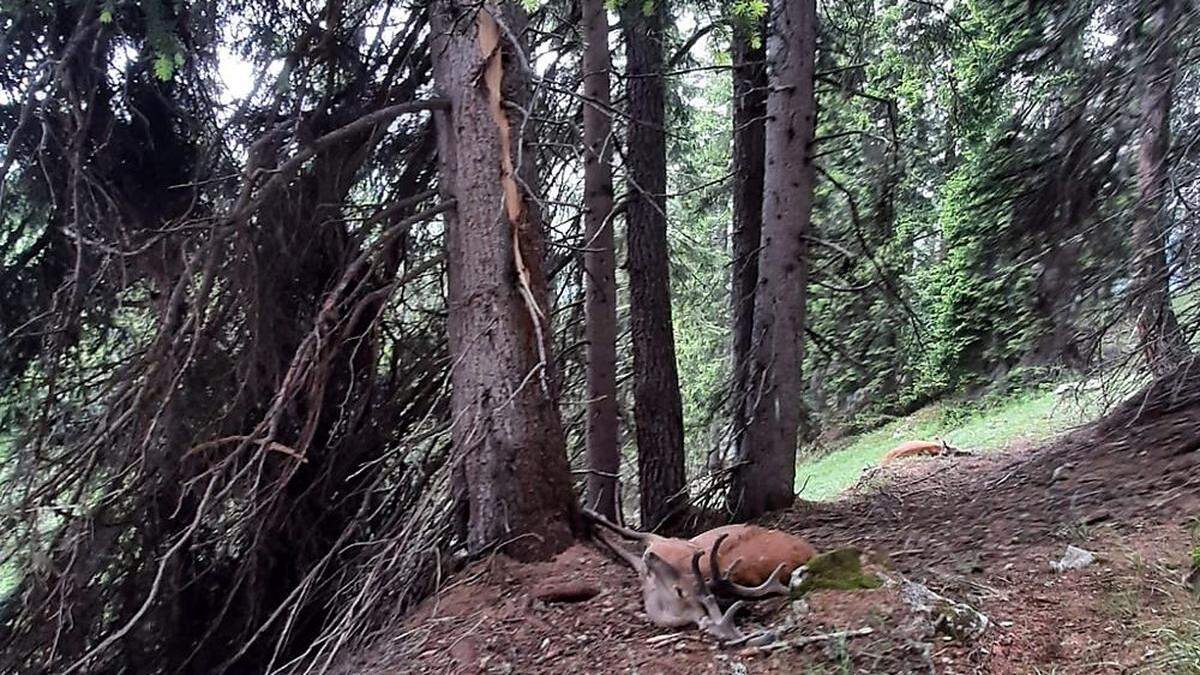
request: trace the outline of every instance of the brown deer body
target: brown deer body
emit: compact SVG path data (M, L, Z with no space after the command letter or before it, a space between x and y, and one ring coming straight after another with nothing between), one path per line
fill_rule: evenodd
M741 604L739 600L723 611L719 599L753 599L788 594L788 580L793 571L803 566L817 551L804 539L786 532L749 525L728 525L712 529L690 539L673 538L635 531L614 524L586 508L583 513L597 524L625 538L646 545L640 558L596 531L597 538L611 548L637 571L641 579L644 607L651 622L664 627L680 627L694 624L722 640L737 640L743 636L733 622L733 616Z
M954 455L964 455L971 454L948 445L943 439L937 442L919 441L908 441L900 444L888 451L881 460L881 465L886 465L901 459L916 457L928 457Z
M693 551L701 551L701 568L706 580L710 581L712 567L706 560L718 542L723 539L717 555L717 566L728 580L744 586L758 586L772 579L788 578L794 570L814 555L816 551L806 540L786 532L750 525L735 524L714 528L687 540L674 540L661 538L657 545L651 544L647 548L680 569L688 569ZM671 541L685 543L687 547L669 546ZM677 556L682 552L685 547L687 555ZM676 557L668 558L673 553Z

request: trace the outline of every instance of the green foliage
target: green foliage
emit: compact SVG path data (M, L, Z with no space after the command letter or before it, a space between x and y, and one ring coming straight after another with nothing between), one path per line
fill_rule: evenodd
M755 21L764 17L768 11L768 6L765 0L736 0L730 4L730 12L736 17L748 21Z
M814 378L810 404L823 423L859 427L962 388L990 382L1031 358L1051 360L1058 356L1045 336L1071 320L1070 294L1111 270L1116 250L1094 226L1073 263L1079 273L1059 289L1065 305L1038 305L1039 261L1070 233L1056 228L1085 228L1102 214L1065 210L1070 190L1086 190L1088 160L1062 169L1047 149L1061 133L1059 109L1045 102L1072 90L1080 80L1068 50L1034 68L1024 55L1057 21L1071 40L1082 10L1049 17L1020 3L959 3L947 11L904 3L886 4L866 29L870 36L845 44L846 62L870 64L843 71L839 88L819 90L822 109L819 137L858 139L819 141L820 164L830 178L818 186L815 221L818 236L859 255L839 262L826 245L813 250L816 286L810 291L810 324L814 332L806 368ZM1053 192L1058 170L1079 181ZM825 11L855 17L854 11L833 3ZM841 73L838 63L827 63L824 70Z
M673 320L684 413L685 438L691 464L699 463L709 448L719 442L719 425L714 424L721 409L721 398L730 370L728 341L730 316L728 293L729 262L725 235L732 216L727 177L731 136L729 108L732 86L728 77L699 76L675 81L671 96L688 99L692 105L678 105L672 127L679 129L669 150L669 191L680 194L668 204Z
M1124 231L1132 194L1108 173L1123 171L1116 159L1129 139L1114 132L1094 86L1097 58L1118 58L1118 49L1086 55L1086 25L1107 30L1100 2L1071 3L1059 10L1009 1L955 3L948 9L922 3L886 2L865 15L856 3L831 2L821 6L816 163L820 170L815 191L804 371L810 438L826 429L870 429L947 395L963 392L1005 397L1061 376L1061 368L1078 368L1107 344L1082 340L1083 329L1096 325L1129 258ZM675 324L689 448L693 458L716 441L720 419L714 417L729 377L726 339L728 270L709 267L729 258L719 232L730 207L706 191L686 192L717 178L730 163L726 72L716 71L671 79L672 191L686 194L669 199ZM750 22L762 17L764 3L741 0L724 5L722 16ZM984 400L979 408L953 407L964 424L994 404ZM1065 246L1073 247L1059 271L1048 269L1050 254ZM1181 286L1176 306L1195 307L1194 292ZM723 50L704 63L729 63ZM1046 52L1038 47L1052 42L1062 48ZM1050 286L1055 273L1066 280Z
M144 15L146 43L150 50L153 72L156 78L162 81L171 81L185 62L184 48L177 35L175 21L169 4L170 0L139 0L138 5Z
M181 54L176 54L172 57L164 54L159 54L154 57L153 64L153 68L156 78L163 81L171 81L177 68L183 64L183 58Z
M913 309L914 295L909 271L914 267L914 242L932 235L936 218L924 185L940 180L927 150L931 143L917 136L923 132L921 115L931 107L911 58L899 50L910 41L903 33L903 10L889 5L874 22L867 23L862 37L825 34L820 39L844 41L839 48L822 53L846 53L838 61L820 64L820 69L840 73L817 90L822 110L817 131L819 164L824 173L817 183L813 218L814 242L810 247L812 278L809 299L810 338L805 367L811 382L809 401L816 427L837 425L905 411L915 403L913 364L923 348L920 339L921 319ZM829 4L830 21L858 21L853 6Z
M736 0L729 5L728 10L730 21L735 30L748 31L750 45L756 49L761 47L766 36L761 33L769 7L765 0Z
M1026 362L1056 319L1035 301L1041 272L1035 263L1054 237L1039 218L1026 216L1011 200L1027 183L998 188L997 175L1014 174L1055 130L1049 116L1019 133L1012 111L1036 105L1078 80L1069 67L1034 70L1019 55L1042 38L1048 18L1017 3L959 3L947 11L911 3L886 3L867 19L852 2L822 5L822 26L855 25L855 32L828 31L820 35L823 79L817 85L821 109L816 150L821 171L815 191L807 347L803 373L814 430L836 426L862 429L904 414L933 399L975 385L990 384ZM711 432L706 409L718 401L727 357L717 326L723 326L726 301L710 290L727 286L727 269L715 274L706 264L722 257L703 241L714 242L729 205L687 195L670 201L676 325L690 447ZM673 192L715 179L730 160L726 117L712 114L726 92L727 73L718 72L675 80L672 129L679 129L672 156ZM1083 270L1111 268L1120 246L1093 251L1091 238L1076 263L1081 272L1076 285L1085 285ZM725 7L732 18L751 21L761 17L764 4L741 0Z
M988 375L988 369L994 365L1012 362L1024 352L1030 341L1024 327L1034 325L1026 299L1030 296L1031 277L1025 270L1010 268L999 256L1003 250L999 237L1006 223L997 215L978 207L976 195L985 176L972 158L968 158L948 179L940 206L940 220L945 248L944 258L919 275L919 289L931 328L930 348L921 373L921 387L935 392L952 391L974 376Z

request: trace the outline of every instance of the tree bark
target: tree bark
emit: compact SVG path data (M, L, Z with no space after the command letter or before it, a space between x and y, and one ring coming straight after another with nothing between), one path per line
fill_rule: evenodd
M761 243L765 156L765 129L767 84L765 40L765 19L751 27L735 17L731 44L733 99L733 224L731 240L731 300L733 393L731 405L731 421L735 454L738 454L746 424L746 386L754 324L754 295L758 280L759 251ZM755 46L756 32L759 39Z
M621 15L626 45L629 123L626 162L631 196L627 209L628 268L630 283L630 316L634 366L634 404L643 528L657 528L684 499L685 483L681 397L679 389L670 300L666 208L666 149L663 62L663 29L666 0L622 3Z
M1031 347L1022 359L1023 364L1040 365L1059 363L1073 369L1081 369L1087 364L1079 349L1077 322L1080 308L1081 260L1082 244L1078 236L1081 227L1092 219L1098 202L1097 194L1110 172L1117 153L1104 153L1104 157L1097 157L1096 147L1091 141L1092 129L1077 110L1068 108L1058 112L1055 119L1062 127L1052 150L1055 159L1045 165L1046 173L1037 192L1013 214L1019 228L1024 226L1040 247L1041 268L1032 291L1030 306L1039 324Z
M1168 171L1167 156L1170 140L1169 121L1175 68L1171 46L1171 34L1177 20L1174 0L1157 0L1146 5L1147 16L1142 27L1143 54L1140 135L1138 166L1139 197L1135 210L1132 234L1135 303L1138 312L1137 328L1145 360L1156 375L1171 371L1188 350L1181 334L1176 316L1170 304L1169 273L1166 254L1166 236Z
M796 451L804 389L801 377L808 269L807 242L813 203L813 170L810 153L815 121L814 72L816 34L816 0L777 0L770 9L773 21L768 40L770 90L767 102L766 149L762 242L754 315L754 330L747 400L747 427L732 482L731 505L738 518L752 518L770 510L788 507L793 503Z
M617 480L620 464L616 370L617 308L614 237L610 214L613 206L613 188L611 164L613 140L611 136L608 19L604 0L583 0L581 10L585 47L582 64L585 101L583 105L585 276L585 338L587 342L587 387L588 399L586 442L588 468L587 499L589 505L610 520L617 522Z
M438 119L438 146L442 193L458 201L445 219L448 272L449 342L452 360L452 440L465 488L469 519L467 546L472 553L505 543L504 552L523 560L544 559L564 549L571 542L575 511L553 372L540 215L520 187L536 185L530 147L518 155L520 120L512 117L509 101L528 108L529 85L509 37L522 35L526 16L515 2L438 0L432 7L436 86L451 102L451 109Z

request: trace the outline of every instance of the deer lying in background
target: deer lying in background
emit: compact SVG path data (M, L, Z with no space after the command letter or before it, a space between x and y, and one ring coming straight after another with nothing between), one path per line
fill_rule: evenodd
M640 557L604 537L598 530L596 536L630 565L641 577L644 608L651 622L662 627L681 627L693 624L722 641L740 640L744 637L733 622L734 616L745 600L790 594L788 582L792 573L816 554L815 549L804 539L785 532L751 525L727 525L707 531L690 539L671 538L632 530L612 523L597 513L584 509L583 514L593 522L625 538L646 545ZM718 597L736 600L723 612Z
M901 459L922 456L935 457L933 456L967 455L971 453L949 446L943 439L937 442L919 441L908 441L901 444L888 451L881 460L881 465L885 465Z

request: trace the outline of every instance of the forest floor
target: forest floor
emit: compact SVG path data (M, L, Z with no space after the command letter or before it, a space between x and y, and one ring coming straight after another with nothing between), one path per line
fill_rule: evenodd
M855 545L869 552L885 579L908 578L984 612L991 622L981 637L965 642L933 634L901 599L895 583L873 590L812 592L805 612L783 600L761 602L739 621L744 628L773 628L782 640L802 644L757 648L721 648L695 630L672 631L647 624L633 572L582 542L548 563L518 564L499 554L468 567L411 613L393 640L354 665L359 673L996 673L1200 673L1200 599L1186 577L1200 551L1200 404L1195 399L1129 424L1112 419L1038 446L1025 445L986 455L918 460L868 472L838 500L825 503L802 502L763 523L803 534L821 548ZM578 583L602 590L594 599L571 604L548 604L535 598L550 584ZM1061 574L1050 568L1070 543L1098 554L1097 563Z

